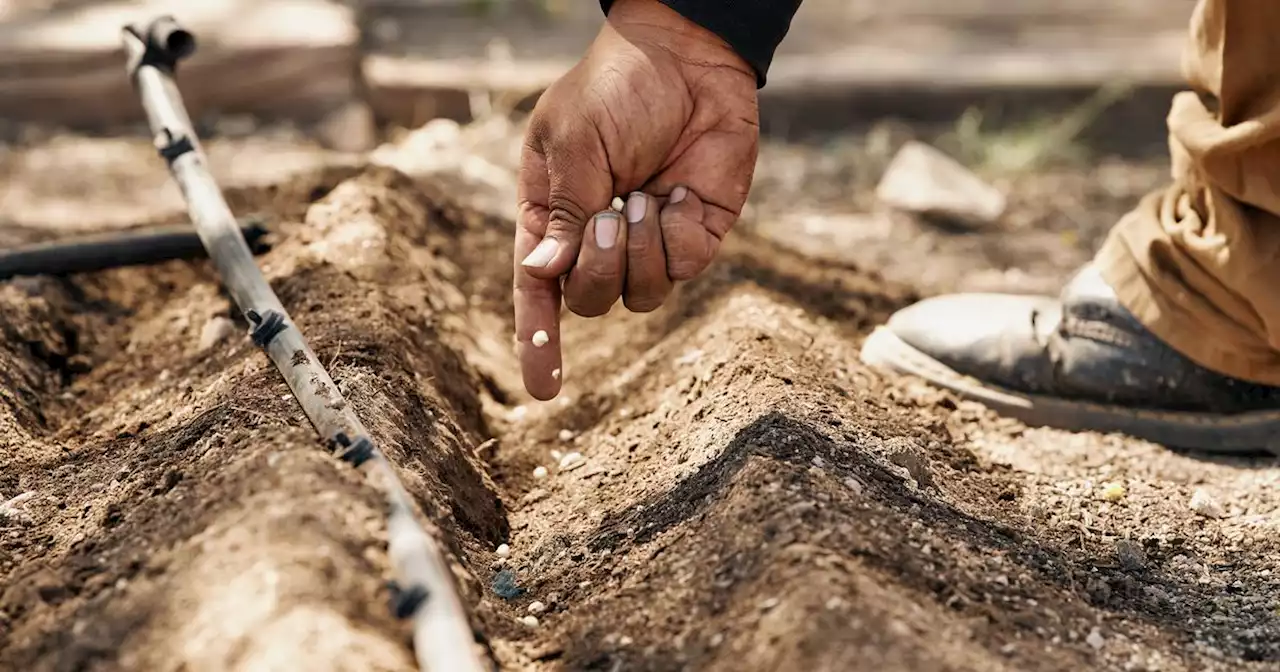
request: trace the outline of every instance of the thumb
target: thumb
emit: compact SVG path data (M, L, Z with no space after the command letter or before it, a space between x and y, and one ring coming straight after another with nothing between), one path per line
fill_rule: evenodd
M542 144L549 185L547 197L547 226L542 238L532 252L522 260L521 265L529 275L543 279L559 278L572 269L578 257L586 226L592 215L608 208L613 196L613 181L606 152L595 130L589 127L575 130L566 129Z

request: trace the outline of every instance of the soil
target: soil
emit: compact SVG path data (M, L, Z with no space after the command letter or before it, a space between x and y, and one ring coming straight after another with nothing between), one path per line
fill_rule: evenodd
M990 233L930 229L938 258L959 260L925 286L887 264L808 254L771 228L767 170L755 219L731 237L718 263L656 313L566 321L566 392L554 403L533 404L522 394L511 344L509 239L500 156L487 167L488 186L380 167L336 166L228 191L236 212L269 212L275 232L260 262L284 303L391 460L449 555L479 638L502 670L1280 670L1279 464L1272 458L1223 460L1178 453L1131 439L1025 427L914 381L881 376L857 361L862 336L920 295L964 285L976 267L972 237L1052 251L1073 218L1049 216L1044 194L1091 217L1061 254L1008 256L1006 269L1063 278L1132 196L1100 185L1091 167L1013 182L1015 214ZM267 359L251 345L208 264L200 261L0 283L0 503L0 615L0 670L411 670L408 626L389 616L385 518L379 490L322 448ZM219 316L237 321L237 333L201 349L204 327ZM1160 166L1115 166L1136 195ZM535 628L520 622L535 600L545 607ZM171 202L149 220L181 221ZM581 466L557 466L570 451L584 456ZM1219 508L1189 506L1197 490ZM835 170L829 194L850 184ZM921 266L906 250L895 261Z

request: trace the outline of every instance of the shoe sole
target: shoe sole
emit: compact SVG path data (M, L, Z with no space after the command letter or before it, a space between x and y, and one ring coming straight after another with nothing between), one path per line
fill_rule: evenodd
M868 338L861 349L861 361L868 366L914 376L983 404L998 412L1033 426L1045 426L1074 431L1091 431L1105 433L1122 433L1171 448L1221 454L1254 454L1265 451L1280 456L1280 410L1251 412L1227 416L1204 413L1146 410L1025 394L986 384L975 378L961 374L904 342L886 328L880 327Z

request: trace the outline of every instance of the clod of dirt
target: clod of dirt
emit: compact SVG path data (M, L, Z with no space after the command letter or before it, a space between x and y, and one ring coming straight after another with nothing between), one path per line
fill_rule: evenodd
M546 331L542 330L538 330L532 337L532 344L536 347L540 348L546 345L549 341L549 337Z
M892 463L905 469L919 488L927 488L933 485L933 478L928 466L927 458L915 447L908 446L900 448L890 454L889 459Z
M1189 504L1192 511L1201 516L1208 518L1221 518L1224 514L1222 507L1208 492L1202 489L1197 489L1193 494Z
M222 316L215 316L207 321L202 329L199 344L199 350L206 351L214 347L234 334L235 326L231 320Z
M1147 556L1140 546L1127 540L1121 540L1116 542L1116 556L1122 567L1130 571L1141 571L1145 569L1147 564Z

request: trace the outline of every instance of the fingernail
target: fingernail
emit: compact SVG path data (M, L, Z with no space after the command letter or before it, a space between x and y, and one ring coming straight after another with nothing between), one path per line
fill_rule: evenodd
M559 242L554 238L548 237L543 239L531 253L522 261L522 266L529 267L541 268L547 266L554 258L558 250Z
M637 192L631 194L626 205L626 216L629 224L636 224L642 222L647 212L647 198L644 193Z
M611 213L602 213L596 216L595 223L595 233L597 245L602 249L611 249L616 245L619 233L620 223L619 217L615 214Z
M688 196L688 189L683 186L676 186L670 194L670 203L675 204L681 203Z

